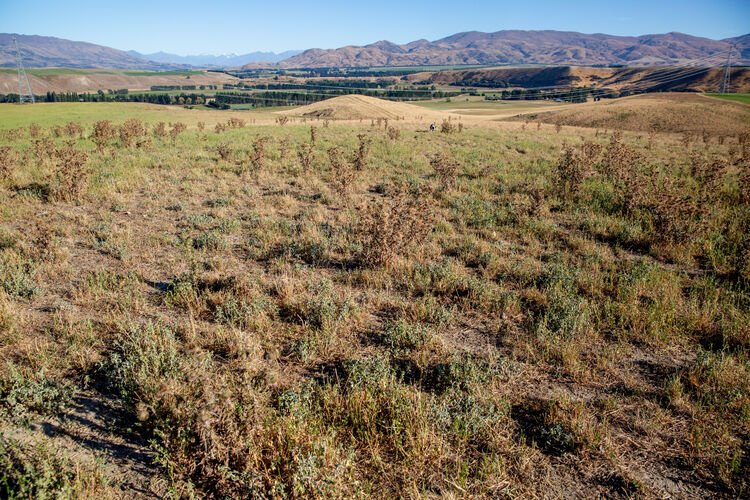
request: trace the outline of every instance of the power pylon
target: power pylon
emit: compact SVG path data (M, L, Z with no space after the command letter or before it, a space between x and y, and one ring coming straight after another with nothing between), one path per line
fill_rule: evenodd
M722 91L721 93L725 94L729 92L730 84L731 60L732 54L734 50L734 45L732 45L727 56L727 60L725 70L723 83L722 87Z
M19 103L34 103L35 99L27 76L23 65L20 51L17 40L14 36L14 40L13 38L16 54L16 61L18 73L19 95Z

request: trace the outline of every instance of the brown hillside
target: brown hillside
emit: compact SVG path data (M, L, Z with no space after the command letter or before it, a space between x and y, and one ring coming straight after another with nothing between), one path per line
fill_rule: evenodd
M574 106L558 111L518 116L513 119L533 120L563 125L603 129L615 129L648 132L699 133L705 130L713 135L735 135L744 130L750 130L750 106L743 104L709 97L698 94L674 94L642 95Z
M280 112L284 115L311 118L318 118L340 120L378 119L389 119L393 120L406 119L414 119L418 117L439 117L437 113L414 105L401 102L394 102L361 95L347 95L337 97L291 110Z
M413 83L497 88L506 87L583 86L590 86L628 92L646 89L654 89L664 91L693 91L706 92L717 91L722 85L724 73L722 68L716 68L697 74L691 69L682 70L673 68L599 68L570 66L566 67L503 68L414 73L406 79ZM750 68L734 68L731 75L732 89L738 92L750 92Z

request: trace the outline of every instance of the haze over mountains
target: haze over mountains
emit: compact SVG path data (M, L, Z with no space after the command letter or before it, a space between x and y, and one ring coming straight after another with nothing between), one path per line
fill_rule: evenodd
M151 61L161 63L183 65L188 65L196 67L218 67L222 68L231 67L236 67L254 63L268 62L273 63L281 61L301 53L303 51L295 50L290 50L279 53L271 52L261 52L261 51L238 55L236 54L214 55L206 54L182 56L164 52L159 52L148 54L144 54L134 51L128 51L128 53L147 61Z
M556 31L523 31L511 30L492 33L474 32L459 33L436 41L420 40L401 45L383 41L364 46L349 46L336 49L310 49L300 53L292 51L282 53L256 52L246 54L182 56L160 52L149 54L120 50L89 43L72 41L53 37L0 34L0 67L14 67L15 61L12 38L17 36L25 66L30 68L49 67L133 69L160 70L199 67L277 66L283 68L366 67L390 66L543 64L552 65L620 65L643 66L699 61L721 66L725 60L728 50L734 44L738 50L734 53L734 64L750 64L750 34L723 40L714 40L678 33L636 36L631 37Z

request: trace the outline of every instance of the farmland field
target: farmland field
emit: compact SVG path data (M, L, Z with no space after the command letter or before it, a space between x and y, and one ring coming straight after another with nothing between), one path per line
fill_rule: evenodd
M0 453L0 495L98 497L479 497L747 497L750 484L750 109L735 103L666 95L569 106L535 103L442 102L420 106L347 96L293 110L225 111L123 103L70 103L0 106ZM485 116L472 114L492 107L505 111Z
M731 94L707 94L708 96L724 99L740 102L746 104L750 104L750 94L736 93Z

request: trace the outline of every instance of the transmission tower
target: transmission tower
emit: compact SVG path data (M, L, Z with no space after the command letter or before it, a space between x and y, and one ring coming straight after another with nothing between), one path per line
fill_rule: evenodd
M725 94L729 92L730 84L731 60L732 54L734 50L734 45L732 45L727 56L727 59L724 76L722 88L722 92L721 93Z
M16 61L18 73L19 95L19 103L34 103L35 99L27 76L23 65L20 51L17 40L14 36L14 40L13 38L16 54Z

